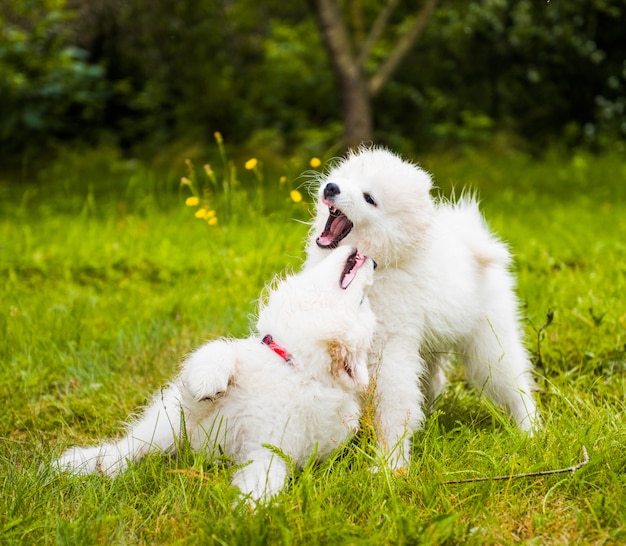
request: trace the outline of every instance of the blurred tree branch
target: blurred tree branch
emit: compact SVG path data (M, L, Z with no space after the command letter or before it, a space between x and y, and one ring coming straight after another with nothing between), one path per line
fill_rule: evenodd
M369 85L369 91L372 96L376 96L380 91L388 82L398 68L400 64L422 35L440 0L427 0L415 16L412 24L407 33L399 40L389 56L370 80ZM390 4L396 1L390 0Z
M339 90L344 128L344 144L348 147L355 147L363 142L372 140L373 130L372 99L378 95L391 78L424 31L440 0L426 0L415 16L407 32L400 37L391 51L372 76L367 77L366 66L370 60L372 48L389 27L392 16L400 0L389 0L380 11L358 53L353 51L353 44L359 44L358 35L351 39L348 25L338 0L309 0L309 4L315 16L322 39L328 54ZM360 5L352 11L360 12Z

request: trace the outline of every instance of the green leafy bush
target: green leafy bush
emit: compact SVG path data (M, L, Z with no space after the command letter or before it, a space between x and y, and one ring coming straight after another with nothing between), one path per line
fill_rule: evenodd
M47 144L60 137L65 138L77 135L86 136L86 126L102 123L108 88L103 67L88 62L88 51L67 44L69 13L64 7L64 1L52 0L30 0L25 2L16 2L0 13L0 109L0 136L1 154L8 156L35 143L40 150L42 143Z

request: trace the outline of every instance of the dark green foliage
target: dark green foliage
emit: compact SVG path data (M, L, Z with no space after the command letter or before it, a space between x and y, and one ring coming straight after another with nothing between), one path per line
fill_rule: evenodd
M161 145L176 140L209 141L214 131L221 131L229 142L257 144L282 152L303 146L316 155L337 143L341 134L339 100L328 61L306 2L197 0L181 2L136 0L91 2L87 0L0 1L0 159L17 158L25 151L35 152L52 143L103 139L106 134L125 149L143 142ZM556 141L568 147L587 146L596 149L611 147L626 137L626 67L623 60L625 0L485 0L478 2L442 1L424 34L393 79L375 100L376 140L402 149L481 144L502 133L536 151ZM399 3L388 28L372 49L372 62L386 58L421 4ZM373 0L358 4L345 2L344 12L357 40L365 38L384 2Z
M626 4L622 1L604 1L574 0L566 2L538 2L523 0L515 1L455 2L438 11L437 20L429 26L429 35L414 55L423 63L408 81L422 91L427 120L425 125L433 131L436 138L451 142L483 135L495 127L521 135L527 142L543 145L548 141L560 138L568 145L606 146L613 140L626 137L625 114L626 67L622 50Z
M0 141L1 147L0 158L19 151L26 147L40 148L55 138L72 139L77 136L86 137L96 127L104 122L103 113L109 89L102 67L89 61L89 52L76 46L68 40L70 16L61 3L50 0L28 0L21 2L3 2L0 11Z

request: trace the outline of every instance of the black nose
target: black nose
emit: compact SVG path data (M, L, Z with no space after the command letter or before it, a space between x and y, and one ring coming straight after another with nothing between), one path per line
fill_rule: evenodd
M324 198L329 199L327 198L333 197L339 194L340 194L340 189L338 185L334 183L328 183L325 187L323 192Z
M372 259L373 263L373 265L374 271L378 266L378 265L376 261Z

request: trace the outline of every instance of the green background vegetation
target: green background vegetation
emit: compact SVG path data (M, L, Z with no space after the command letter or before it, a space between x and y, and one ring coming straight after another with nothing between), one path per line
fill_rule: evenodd
M285 154L306 148L310 154L321 155L335 146L341 134L340 107L332 71L307 1L193 0L173 3L166 0L99 0L1 0L0 5L0 148L5 160L27 157L29 162L65 143L110 143L150 156L175 141L210 142L214 131L221 131L228 142ZM375 140L406 152L437 147L483 144L498 134L537 153L551 146L615 147L626 135L626 66L624 56L626 5L623 0L485 0L478 2L452 0L440 3L419 40L374 102ZM387 57L423 2L399 2L386 31L374 45L366 72L375 72L378 61ZM355 41L362 40L386 2L379 0L352 0L343 2L346 25Z

